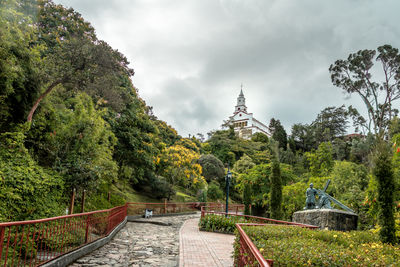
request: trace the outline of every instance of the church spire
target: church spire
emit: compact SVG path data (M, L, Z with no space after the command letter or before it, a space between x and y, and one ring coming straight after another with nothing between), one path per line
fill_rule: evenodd
M240 93L237 99L237 105L235 107L235 112L233 113L236 113L240 111L242 111L247 112L247 108L245 104L245 98L243 92L243 84L241 84L241 88Z

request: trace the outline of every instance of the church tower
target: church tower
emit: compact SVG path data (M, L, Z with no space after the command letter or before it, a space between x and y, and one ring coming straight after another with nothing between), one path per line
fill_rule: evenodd
M239 95L237 99L237 106L236 104L234 113L236 113L242 111L246 113L247 113L247 108L245 104L245 99L242 89L243 86L241 84L241 90Z
M250 139L253 134L260 132L269 136L270 136L268 132L268 127L253 117L253 113L248 113L247 108L245 104L245 98L243 92L243 85L241 85L240 93L237 99L237 104L234 111L232 116L229 117L229 124L233 126L234 130L240 138Z

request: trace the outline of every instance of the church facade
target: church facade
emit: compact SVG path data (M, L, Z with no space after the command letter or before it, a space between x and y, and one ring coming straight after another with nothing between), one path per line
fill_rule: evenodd
M234 131L237 133L240 138L246 139L250 139L253 134L260 132L269 136L270 136L268 127L253 117L253 113L249 113L245 103L245 99L242 88L239 94L233 115L229 117L228 123L234 127Z

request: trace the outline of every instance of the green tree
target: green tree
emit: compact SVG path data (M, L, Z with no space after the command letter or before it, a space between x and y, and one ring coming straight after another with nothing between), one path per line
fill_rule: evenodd
M206 180L209 183L216 180L217 181L223 181L225 176L225 172L223 164L220 160L213 155L211 154L207 154L201 156L198 161L202 168L202 174Z
M311 175L316 176L323 176L329 174L332 169L334 165L334 163L332 153L332 146L330 142L324 142L319 145L317 150L314 152L306 152L305 155L306 156L309 163L309 166Z
M269 143L269 139L267 135L263 133L259 132L258 132L254 134L253 134L251 138L251 140L255 142L259 142L267 144Z
M207 191L207 196L210 200L214 200L223 199L224 195L223 191L221 190L220 185L217 181L214 180L209 183Z
M245 204L244 214L246 215L250 215L250 205L252 204L251 197L252 193L251 189L251 185L249 184L245 184L244 187L242 196L243 202L244 206Z
M373 173L378 183L378 195L377 200L379 208L379 219L381 226L380 235L382 242L396 244L395 224L394 217L394 189L395 187L393 169L391 160L392 156L390 152L390 148L387 147L387 144L381 144L377 149L376 154L374 158L374 165Z
M314 128L316 141L319 143L326 142L332 142L336 138L344 135L348 127L348 111L346 110L344 105L338 107L328 107L324 109L318 114L316 118L311 125Z
M108 184L117 179L118 168L117 164L112 160L113 151L116 140L109 124L103 118L106 110L96 109L90 97L85 94L80 94L68 101L65 109L59 109L55 110L57 119L57 123L50 135L48 147L52 154L51 161L55 169L65 177L66 190L72 188L93 190L103 183Z
M373 172L377 179L378 183L378 204L380 210L379 214L380 222L382 223L381 238L383 242L394 242L395 238L394 233L395 220L394 222L393 208L394 202L393 195L388 188L392 188L393 180L393 176L390 155L390 150L384 136L388 136L388 128L393 116L397 113L393 108L393 102L400 98L400 57L398 49L388 45L383 45L374 50L361 50L354 54L350 54L347 60L338 60L330 66L331 79L333 84L350 94L355 93L359 95L366 106L369 120L368 125L369 132L373 132L376 138L376 145L374 161L375 162ZM372 74L378 70L382 70L383 82L377 82L372 79ZM381 68L374 68L374 61L380 62Z
M134 186L141 187L149 183L149 179L154 176L156 167L155 160L163 146L157 144L156 138L158 133L156 126L152 122L144 111L145 105L138 97L132 97L131 101L121 113L110 113L113 115L108 119L118 140L116 146L115 152L113 157L119 163L119 178L130 182ZM161 172L160 176L164 176Z
M287 147L287 134L284 128L281 124L280 120L275 120L273 117L270 121L269 128L270 131L273 139L278 142L280 148L284 149L284 151Z
M376 134L383 135L389 126L388 122L392 119L394 112L392 108L393 102L400 98L400 56L397 48L387 45L383 45L374 50L361 50L356 53L350 54L347 60L338 60L330 66L329 70L331 74L332 83L346 92L350 94L355 93L361 97L366 106L369 118L369 132L373 131ZM380 83L373 80L372 74L379 69L381 69L384 81ZM382 68L374 68L374 61L380 62Z
M276 158L272 162L270 181L271 181L270 204L269 206L270 210L270 214L271 218L276 219L281 219L282 217L282 183L280 169L279 162Z
M72 9L66 9L60 5L56 5L50 0L40 1L38 28L41 37L40 41L47 46L47 50L43 52L43 64L41 64L41 78L43 91L38 98L34 101L27 117L27 121L32 121L33 115L44 98L56 88L62 85L67 91L81 91L85 90L88 94L101 98L109 95L109 100L113 99L110 95L119 98L116 92L119 88L117 81L123 76L131 76L135 73L128 66L129 63L125 57L117 51L112 49L106 42L98 40L95 35L94 30L79 14Z
M20 129L16 132L8 132L0 134L0 221L14 221L36 219L61 215L65 208L63 204L64 200L62 197L63 188L64 184L62 179L58 174L51 170L43 168L34 161L23 144L25 137L23 133L26 129Z
M239 173L244 173L249 169L250 169L255 166L255 165L251 158L245 154L234 164L233 169L233 171Z
M243 195L244 188L246 184L251 186L251 191L252 211L254 215L265 215L266 211L268 211L269 204L270 182L271 167L270 164L260 164L262 165L257 165L250 169L246 172L239 175L237 179L237 188Z
M39 66L41 61L40 54L42 47L34 44L36 39L34 27L31 26L34 15L32 11L27 14L26 7L31 4L30 1L17 1L9 0L0 2L0 87L0 132L8 131L15 125L24 121L29 111L31 104L40 92Z
M317 148L315 136L313 127L307 124L303 124L299 123L298 124L294 124L292 127L292 132L291 137L296 148L295 150L310 151L314 148Z

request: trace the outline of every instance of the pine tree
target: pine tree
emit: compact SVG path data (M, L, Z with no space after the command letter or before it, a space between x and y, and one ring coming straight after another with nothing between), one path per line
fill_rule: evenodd
M248 184L245 184L243 192L243 202L245 206L244 214L246 215L250 215L251 196L251 185L247 183Z

